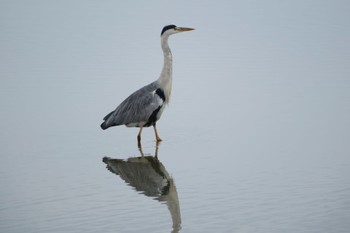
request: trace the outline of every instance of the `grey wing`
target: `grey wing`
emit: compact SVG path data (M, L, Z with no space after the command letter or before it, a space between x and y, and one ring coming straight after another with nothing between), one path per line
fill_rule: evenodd
M155 82L140 89L132 94L121 103L114 111L109 114L104 118L105 122L103 123L105 128L117 125L124 125L122 124L133 126L142 126L148 122L154 111L164 104L163 98L156 94L157 90L159 89L159 85Z

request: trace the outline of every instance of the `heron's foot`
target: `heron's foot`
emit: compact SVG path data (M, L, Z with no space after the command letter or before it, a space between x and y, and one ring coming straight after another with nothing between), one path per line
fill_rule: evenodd
M142 159L144 156L144 155L142 147L140 141L138 144L139 152L140 152Z
M159 136L158 132L157 131L156 125L154 122L154 126L153 124L155 135L157 143L158 142L162 141L162 140Z

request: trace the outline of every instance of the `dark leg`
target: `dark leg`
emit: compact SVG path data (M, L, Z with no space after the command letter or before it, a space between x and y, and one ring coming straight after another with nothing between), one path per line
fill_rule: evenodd
M143 149L142 148L141 141L138 141L138 145L139 151L142 157L144 157Z
M141 137L142 129L144 128L140 127L139 133L137 137L139 148L141 144Z

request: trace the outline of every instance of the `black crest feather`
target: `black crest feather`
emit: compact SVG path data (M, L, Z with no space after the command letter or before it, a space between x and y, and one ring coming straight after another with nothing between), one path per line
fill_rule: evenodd
M176 25L169 25L165 26L162 30L161 34L162 36L164 32L170 29L176 28Z

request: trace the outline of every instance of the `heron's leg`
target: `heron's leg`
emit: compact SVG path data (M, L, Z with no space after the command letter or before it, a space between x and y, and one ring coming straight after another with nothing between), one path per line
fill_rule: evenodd
M142 129L144 128L140 127L139 133L137 137L138 142L138 146L141 147L141 137Z
M139 151L141 155L141 157L144 157L143 149L142 148L141 141L138 141L138 145Z
M160 142L161 141L157 141L156 144L155 155L155 157L158 161L158 150Z
M157 143L158 142L162 141L163 140L159 137L156 126L156 123L153 124L153 125L156 138Z

